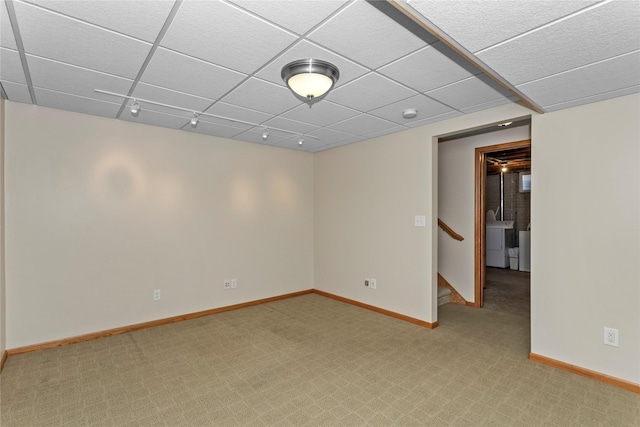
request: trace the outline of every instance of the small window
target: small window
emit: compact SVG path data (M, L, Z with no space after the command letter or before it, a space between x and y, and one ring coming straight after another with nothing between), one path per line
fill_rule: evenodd
M530 192L531 190L531 172L520 172L519 175L519 192Z

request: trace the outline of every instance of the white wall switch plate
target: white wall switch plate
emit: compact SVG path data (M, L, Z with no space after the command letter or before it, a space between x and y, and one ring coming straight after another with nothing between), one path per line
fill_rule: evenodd
M425 227L426 225L426 219L425 215L416 215L415 218L414 223L415 227Z
M370 285L368 286L372 289L376 289L377 285L377 282L375 278L371 278L370 281Z
M232 279L231 282L231 288L237 288L237 279Z
M153 291L153 300L156 301L161 299L161 290L157 289Z

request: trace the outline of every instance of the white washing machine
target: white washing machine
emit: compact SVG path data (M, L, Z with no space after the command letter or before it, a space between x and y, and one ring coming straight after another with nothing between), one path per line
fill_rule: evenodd
M486 266L492 267L509 268L509 263L508 248L513 247L514 243L514 221L487 221L486 226Z

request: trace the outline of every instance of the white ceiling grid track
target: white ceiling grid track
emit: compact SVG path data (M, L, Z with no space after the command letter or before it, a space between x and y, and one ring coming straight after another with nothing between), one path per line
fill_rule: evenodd
M314 152L517 101L530 105L534 111L552 111L640 91L640 3L636 0L520 0L403 1L323 0L206 1L4 0L0 6L0 80L3 97L15 101L274 146ZM294 96L279 76L283 66L295 60L310 58L325 60L337 66L341 75L333 90L310 106ZM147 100L135 117L128 108L134 99ZM416 118L404 118L402 112L410 107L417 110ZM189 124L195 113L201 113L196 127ZM299 135L306 136L304 145L298 145Z

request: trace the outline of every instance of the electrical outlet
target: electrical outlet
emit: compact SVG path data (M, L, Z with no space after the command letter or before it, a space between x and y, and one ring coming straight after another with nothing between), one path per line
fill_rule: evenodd
M157 289L153 291L153 300L156 301L160 300L161 298L161 290Z
M371 278L370 281L370 286L368 286L372 289L376 289L377 285L376 279L375 278Z
M231 281L229 279L225 279L224 282L224 289L230 289L231 287Z
M231 288L237 288L237 279L232 279L231 282Z
M619 331L616 329L605 327L604 328L604 344L616 347L620 346L619 345Z
M364 282L364 286L368 288L369 286L370 288L370 280L367 278L365 278Z

